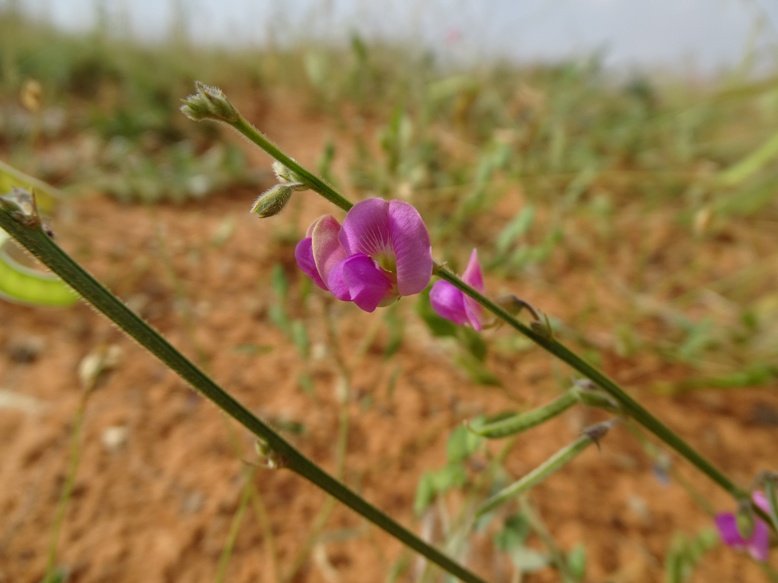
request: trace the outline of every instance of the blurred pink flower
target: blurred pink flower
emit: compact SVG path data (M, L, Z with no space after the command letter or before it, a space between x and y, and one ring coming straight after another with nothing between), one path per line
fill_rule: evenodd
M320 288L330 291L337 299L353 302L363 310L370 312L395 300L399 297L418 293L426 287L431 277L433 265L428 231L418 211L406 202L373 198L359 202L347 213L342 226L332 216L326 215L316 220L309 228L306 236L296 247L295 254L298 265Z
M444 281L436 281L430 293L430 302L436 313L442 317L460 325L468 324L476 330L482 330L483 309L478 303L448 282ZM463 281L481 293L484 289L484 283L476 249L473 249L467 266L462 276Z
M721 513L716 515L715 522L721 538L724 543L733 548L747 550L752 557L759 561L767 561L769 546L769 526L762 520L755 517L752 532L745 539L738 526L738 519L736 513ZM765 511L769 511L768 502L763 492L753 492L753 499L756 504Z
M449 28L445 34L445 44L449 46L455 45L461 42L464 36L462 30L458 28Z

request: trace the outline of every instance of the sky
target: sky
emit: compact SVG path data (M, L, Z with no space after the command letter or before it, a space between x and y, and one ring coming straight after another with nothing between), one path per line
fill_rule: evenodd
M101 9L114 30L149 40L165 39L175 21L182 21L190 37L205 44L262 46L268 42L296 41L302 39L347 39L355 30L365 38L378 37L424 44L444 57L469 64L498 56L522 62L551 61L601 52L605 66L612 69L657 69L683 73L710 74L734 67L753 54L774 70L778 54L778 0L384 0L380 1L357 0L24 0L15 2L27 12L70 30L85 30L93 26Z

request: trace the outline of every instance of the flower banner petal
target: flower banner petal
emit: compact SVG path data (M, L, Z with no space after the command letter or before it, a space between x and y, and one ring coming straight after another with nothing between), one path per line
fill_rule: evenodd
M350 255L360 253L371 257L390 248L390 226L388 215L389 202L379 198L371 198L360 202L350 209L344 220L343 227L340 233L340 242Z

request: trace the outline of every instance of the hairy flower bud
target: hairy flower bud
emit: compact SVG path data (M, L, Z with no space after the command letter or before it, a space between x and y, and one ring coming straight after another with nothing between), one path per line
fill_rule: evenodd
M198 81L195 83L197 92L189 96L183 100L184 105L180 109L183 114L193 121L201 121L207 119L211 119L228 123L233 123L237 122L240 116L237 110L231 103L221 89L217 87L207 85Z
M278 184L263 193L256 199L250 211L262 218L267 218L276 215L282 211L290 199L293 191L293 187L286 184Z

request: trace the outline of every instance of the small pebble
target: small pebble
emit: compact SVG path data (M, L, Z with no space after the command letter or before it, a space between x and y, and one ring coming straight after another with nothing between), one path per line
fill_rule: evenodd
M126 426L110 426L103 431L101 438L103 445L107 451L114 453L120 450L126 443L128 435L128 431Z

